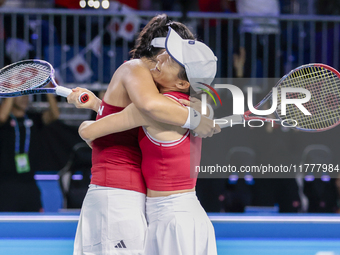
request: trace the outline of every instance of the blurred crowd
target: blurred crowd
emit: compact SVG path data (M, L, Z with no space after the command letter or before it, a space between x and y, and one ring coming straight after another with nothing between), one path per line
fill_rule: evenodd
M231 13L237 13L243 15L272 15L273 19L246 19L232 23L231 34L228 20L221 21L221 46L216 42L216 36L208 36L208 43L215 51L221 51L221 77L228 77L227 67L233 65L232 76L240 78L245 77L279 77L296 65L301 51L299 41L302 36L304 42L310 42L310 37L308 24L302 35L298 27L293 26L291 31L287 29L287 23L280 24L274 17L280 14L323 15L340 15L340 2L336 0L199 0L195 1L177 0L123 0L119 1L110 1L110 10L125 10L178 11L183 13L179 20L189 24L193 21L186 16L188 11ZM308 180L298 177L294 179L284 179L224 180L198 179L197 193L207 212L243 212L249 210L250 206L262 206L278 207L280 212L339 212L340 204L340 179L322 180L323 179ZM1 67L25 58L46 58L44 50L36 50L52 43L56 46L77 44L85 48L88 42L86 31L88 20L81 16L77 21L70 14L65 20L60 16L54 16L52 30L49 24L50 20L46 19L39 24L31 22L28 31L25 16L21 15L0 14L0 43L4 60ZM242 150L236 151L238 156L228 158L229 162L236 165L247 158L249 164L255 164L255 159L251 155L265 154L267 158L272 158L283 151L294 151L294 133L288 141L281 129L268 129L261 130L262 134L250 134L254 137L266 137L270 155L248 144ZM0 0L0 6L6 8L47 7L61 9L80 9L79 0L6 0ZM327 33L327 43L326 54L322 55L319 49L315 57L316 62L327 62L332 65L335 61L331 50L335 42L339 43L340 38L334 36L340 33L329 23L326 27ZM313 151L305 151L305 162L320 163L314 160L324 154L320 161L336 162L337 152L321 146ZM77 180L69 180L69 187L63 188L64 196L67 192L69 202L76 198L71 194L84 195L89 178L84 178L78 186ZM216 35L218 21L210 19L207 24L198 22L195 24L198 38L203 39L208 26L210 35ZM316 46L323 40L323 24L316 23ZM67 155L74 151L73 145L78 142L77 138L68 139L67 148L62 152ZM98 35L98 20L94 19L91 25L90 41ZM32 173L43 166L35 167L37 160L31 158L33 169L25 180L19 180L19 184L28 180L34 182ZM105 33L101 43L110 49L112 34ZM46 122L38 117L42 127L53 122L57 127L68 128L54 122L60 113L53 115L53 121ZM306 43L302 63L310 62L310 48ZM6 123L7 132L12 126L10 118L11 108L1 123ZM125 38L117 39L115 47L124 47L125 39L132 37L127 33ZM73 29L68 29L65 35L63 27L73 28L76 22L80 32L75 36ZM289 40L292 42L291 54L283 54ZM228 63L228 47L232 47L233 63ZM238 130L231 132L231 136L240 137L246 135ZM33 209L17 208L13 206L2 210L20 211ZM7 173L2 169L7 168L3 159L0 171L3 178ZM82 166L83 176L89 176L89 167ZM56 164L58 171L67 162L60 160ZM62 171L74 173L80 169L70 167ZM25 114L19 117L22 123L21 128L25 129ZM78 196L77 202L68 207L80 207L81 201ZM281 157L291 161L291 154L282 154ZM233 34L233 46L225 45ZM112 23L112 19L106 18L104 22L106 26ZM280 47L277 48L276 37L280 34ZM33 210L40 211L42 205L38 203ZM134 40L128 40L127 47L131 48ZM53 105L55 99L43 98ZM272 144L276 139L276 149L270 146L269 140ZM6 186L0 183L0 187L5 188L10 183L6 180ZM127 59L123 55L118 62L122 62ZM5 101L3 99L1 110L3 114ZM68 132L78 136L75 129ZM4 188L0 193L0 199L6 191ZM41 26L41 33L36 31L37 26ZM36 40L37 34L41 36L41 41ZM17 102L11 102L11 107L15 106ZM2 133L2 144L6 136ZM249 136L243 139L252 140L247 130ZM288 41L290 31L294 32ZM46 159L50 158L45 149ZM15 176L12 172L8 178ZM15 137L15 129L11 134ZM262 69L258 66L268 66ZM243 152L246 157L240 157ZM94 8L86 7L89 11ZM258 65L254 69L254 62ZM6 150L4 145L2 153ZM8 201L2 203L9 205ZM312 140L306 136L306 140ZM235 143L234 147L240 146ZM232 147L230 142L230 152ZM39 196L39 192L34 193Z

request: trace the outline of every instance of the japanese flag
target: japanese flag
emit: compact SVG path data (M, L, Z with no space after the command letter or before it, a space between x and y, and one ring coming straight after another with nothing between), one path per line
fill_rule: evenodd
M88 47L88 48L92 50L93 54L97 57L100 57L101 55L102 44L101 43L101 38L99 35L95 37L90 43Z
M126 16L124 20L121 24L118 33L119 36L129 41L133 41L134 39L134 37L139 30L141 22L141 20L138 16L130 15L128 16Z
M74 76L77 81L82 82L90 78L93 74L93 73L90 67L82 56L78 55L71 59L68 64Z
M120 28L121 24L121 23L120 19L116 18L113 18L109 21L111 22L107 25L106 30L110 33L112 41L116 39L118 35L117 34Z

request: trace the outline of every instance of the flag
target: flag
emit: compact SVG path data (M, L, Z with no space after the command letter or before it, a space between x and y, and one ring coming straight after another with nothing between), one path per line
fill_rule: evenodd
M93 74L93 73L90 67L82 56L78 55L69 61L68 65L70 68L74 76L77 81L82 82L90 78Z
M99 35L95 37L90 43L87 48L92 50L93 54L97 57L99 58L101 55L102 45L101 41L101 37Z
M121 24L121 23L120 19L115 17L111 19L109 24L107 25L106 29L109 33L111 35L111 39L114 40L116 40L118 31L119 31Z
M10 58L11 62L16 62L23 59L28 55L29 51L33 49L32 45L31 45L27 42L21 39L13 38L8 38L6 42L6 55Z
M136 34L139 31L141 20L138 16L132 15L128 15L130 16L126 16L124 20L121 24L118 33L119 36L129 41L133 41Z

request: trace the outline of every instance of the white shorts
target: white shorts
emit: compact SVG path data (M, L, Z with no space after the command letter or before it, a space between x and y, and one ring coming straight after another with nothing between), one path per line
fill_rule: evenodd
M145 194L134 191L105 187L91 184L84 199L79 220L74 245L74 255L142 255L144 247L147 226L145 216Z
M159 197L153 198L147 197L146 204L147 219L149 225L146 239L145 250L145 255L217 255L216 240L213 225L198 200L195 192L190 192L172 195L165 197Z

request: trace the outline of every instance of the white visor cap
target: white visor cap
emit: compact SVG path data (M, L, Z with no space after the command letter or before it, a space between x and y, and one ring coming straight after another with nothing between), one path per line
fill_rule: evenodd
M210 85L214 79L217 71L217 59L212 50L208 46L201 42L193 40L185 40L180 37L172 28L169 28L169 31L165 41L165 47L169 55L177 61L180 65L184 67L191 86L195 92L200 92L199 86L201 87L200 83L202 83Z

